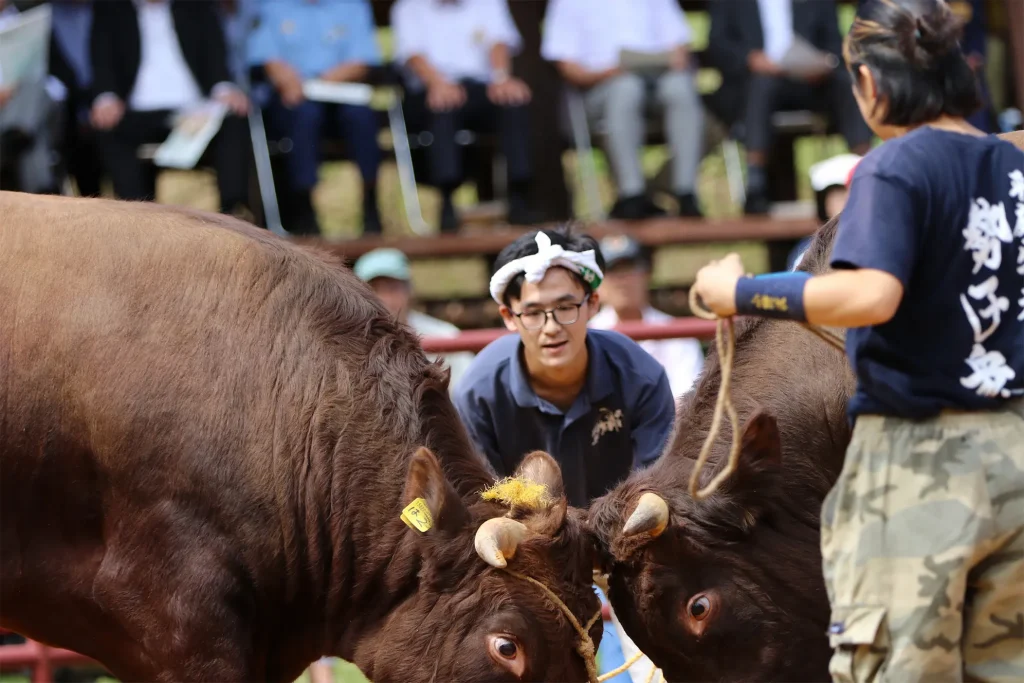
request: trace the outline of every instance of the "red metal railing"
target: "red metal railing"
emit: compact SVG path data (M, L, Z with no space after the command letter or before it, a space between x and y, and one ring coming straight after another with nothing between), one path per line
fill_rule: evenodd
M638 341L683 338L714 339L716 322L695 318L678 318L664 324L651 324L640 322L622 322L614 329ZM467 351L476 352L502 336L512 333L502 327L477 330L467 330L454 337L448 338L431 337L422 339L423 350L432 353L437 353Z
M32 669L32 683L52 683L54 666L67 666L100 665L90 658L69 650L51 647L27 639L25 643L0 646L0 671L13 671ZM683 338L713 339L716 328L715 322L694 318L679 318L663 324L649 324L641 322L622 322L615 329L637 341ZM478 352L488 344L511 332L502 328L477 330L467 330L452 338L424 338L421 343L425 351L435 353L467 351ZM606 605L601 609L605 621L610 620L610 614Z
M60 648L54 648L32 640L27 640L23 643L0 646L0 671L10 672L30 669L32 683L52 683L54 666L90 666L103 667L92 659L72 651Z

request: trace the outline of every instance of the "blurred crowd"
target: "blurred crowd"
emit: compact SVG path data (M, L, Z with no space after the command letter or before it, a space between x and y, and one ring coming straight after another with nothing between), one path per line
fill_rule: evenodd
M47 77L6 85L0 72L0 185L29 192L62 192L72 178L78 194L96 195L107 177L115 195L127 199L154 199L156 169L139 149L167 138L176 113L207 100L220 101L229 112L203 159L216 173L222 212L250 217L251 141L245 116L255 103L263 113L269 138L282 141L285 171L276 188L286 228L295 233L316 233L319 227L312 200L325 135L340 141L362 177L364 232L381 231L377 181L383 153L377 140L382 118L368 104L328 103L308 98L309 82L364 82L374 70L389 69L397 75L407 126L426 145L425 182L442 193L441 231L456 231L460 221L452 196L465 179L465 131L495 135L504 161L509 222L525 226L537 221L528 192L535 175L528 142L531 126L557 124L530 119L531 88L513 70L513 58L525 48L507 0L398 0L390 6L391 61L385 62L370 0L57 0L52 3L52 34ZM582 101L587 125L601 137L618 194L610 213L613 218L640 219L666 214L649 196L640 153L651 121L660 125L669 152L673 201L679 215L698 218L703 214L696 180L703 153L706 109L743 142L747 152L746 214L767 214L766 171L772 146L774 111L808 108L826 115L854 154L866 152L872 140L851 95L834 0L721 0L710 4L710 37L701 62L722 72L722 86L706 100L698 94L692 29L677 0L602 0L599 11L589 0L549 0L538 50L563 79L565 93ZM963 42L980 77L985 60L985 1L960 0L970 18ZM0 0L0 30L22 10L42 3ZM993 131L991 109L977 113L975 125Z

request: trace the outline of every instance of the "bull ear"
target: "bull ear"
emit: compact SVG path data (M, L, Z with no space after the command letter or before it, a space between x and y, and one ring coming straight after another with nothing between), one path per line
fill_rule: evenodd
M537 450L526 455L515 472L516 478L524 478L545 486L551 499L556 499L564 495L562 474L558 463L546 452Z
M742 438L741 467L747 470L755 469L762 470L774 468L781 464L781 439L776 420L769 414L762 410L757 410L748 419L745 425Z
M567 511L567 501L564 495L564 488L560 467L553 457L545 452L537 450L528 454L520 464L515 473L515 477L526 479L545 486L550 505L529 515L524 521L527 527L536 533L548 536L554 536L564 523Z
M426 534L435 531L443 533L455 533L469 522L469 513L456 491L447 480L434 454L425 447L420 447L413 456L409 465L403 499L403 508L418 499L423 499L431 517Z
M721 508L722 512L744 530L750 530L757 522L769 501L767 493L775 488L782 473L781 462L781 442L776 420L766 412L758 410L749 417L743 429L740 455L736 471L722 483L721 494L712 497Z

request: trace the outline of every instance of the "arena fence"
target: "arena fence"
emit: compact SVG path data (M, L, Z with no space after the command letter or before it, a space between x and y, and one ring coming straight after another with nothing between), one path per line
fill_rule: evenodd
M695 338L703 340L714 339L716 322L695 318L678 318L669 322L657 325L640 322L622 322L614 329L637 341L683 338ZM503 327L477 330L466 330L455 336L449 338L431 337L422 339L422 345L425 351L432 353L442 353L466 351L477 352L498 338L511 333Z
M66 649L50 647L28 639L24 643L4 645L0 646L0 672L31 671L31 683L52 683L54 668L61 667L102 666L84 655ZM715 334L715 322L694 318L678 318L667 323L654 325L640 322L623 322L614 329L637 341L682 338L713 339ZM464 351L478 352L488 344L511 332L502 328L468 330L449 338L431 337L422 339L423 350L433 353L458 352ZM605 622L611 620L606 605L602 611Z

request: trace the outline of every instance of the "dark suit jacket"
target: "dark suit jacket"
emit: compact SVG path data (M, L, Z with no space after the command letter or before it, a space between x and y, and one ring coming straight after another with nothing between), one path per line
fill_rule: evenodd
M136 79L141 59L138 17L133 0L102 0L94 3L94 14L90 44L94 77L93 89L94 95L112 91L126 102ZM209 95L216 83L233 81L228 66L225 39L215 3L210 0L171 0L171 10L174 26L185 61L204 94Z
M723 85L712 98L712 110L730 123L743 114L744 96L750 76L746 61L750 52L764 49L764 37L758 0L712 0L710 7L711 27L706 55L708 62L722 73ZM792 0L793 32L818 49L835 54L842 62L842 38L839 32L837 9L834 0Z

